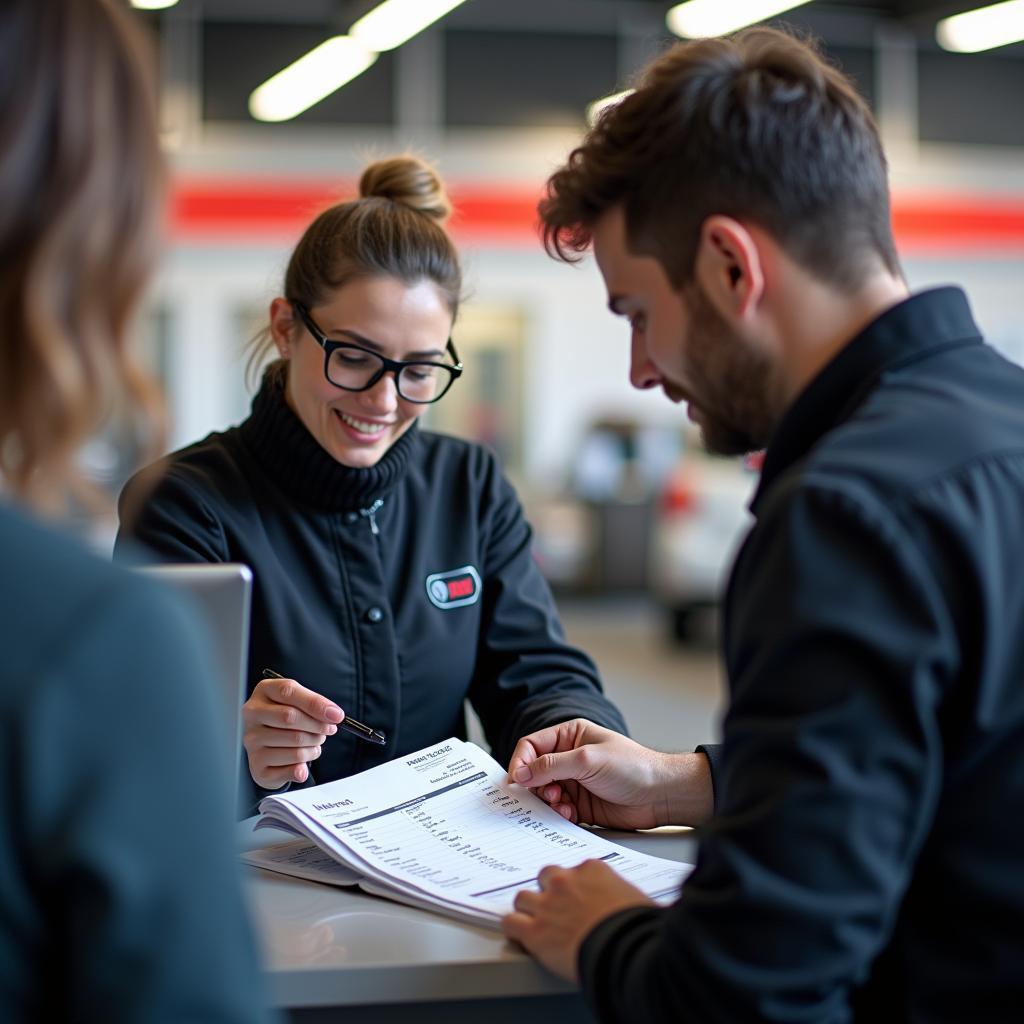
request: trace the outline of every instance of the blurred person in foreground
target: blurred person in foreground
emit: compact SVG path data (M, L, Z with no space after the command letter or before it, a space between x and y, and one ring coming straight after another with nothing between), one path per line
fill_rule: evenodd
M119 400L150 407L153 397L125 351L128 324L153 261L163 176L147 65L152 60L126 16L105 0L6 0L0 10L0 640L4 664L0 701L0 745L5 773L0 795L0 1016L5 1021L261 1021L266 1019L255 949L243 907L231 827L229 788L216 747L214 690L197 625L163 589L87 554L60 523L86 490L74 472L75 453Z
M580 981L602 1021L1005 1021L1019 1018L1024 1000L1024 681L1024 372L983 343L962 292L952 287L908 295L891 234L886 164L873 118L850 82L807 44L773 29L678 45L651 64L637 92L606 113L550 181L541 210L549 250L566 259L592 244L612 309L632 326L631 383L685 403L712 450L736 453L768 448L752 508L756 521L738 556L727 589L723 640L729 692L720 751L662 755L580 720L523 739L509 771L574 820L630 828L699 823L698 862L674 907L657 908L602 863L544 871L538 892L522 891L504 929L553 970Z
M258 796L286 785L328 782L455 736L466 737L465 702L472 703L496 758L507 761L520 736L578 715L624 732L622 716L606 697L591 659L565 641L552 595L532 555L530 526L495 456L481 445L419 428L421 415L458 385L462 369L452 335L462 295L460 256L444 226L450 207L442 182L430 165L413 156L398 156L370 163L361 174L358 198L334 205L314 219L296 246L254 355L274 354L246 421L179 450L157 465L159 483L139 502L150 472L144 471L126 486L116 553L129 558L136 543L167 562L245 562L254 572L250 691L243 709L245 752ZM374 746L336 729L344 713L384 733L387 742ZM267 667L288 678L258 678Z

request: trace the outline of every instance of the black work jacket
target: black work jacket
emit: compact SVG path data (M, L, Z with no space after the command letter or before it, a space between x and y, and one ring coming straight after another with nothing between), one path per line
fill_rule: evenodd
M269 667L334 700L354 718L386 733L387 746L374 746L343 732L327 740L312 772L315 783L337 779L452 736L465 737L464 700L471 700L496 758L505 762L522 734L580 715L625 732L622 716L604 696L595 667L586 655L566 643L552 598L531 554L531 533L514 492L492 455L481 446L414 428L399 438L376 466L361 470L340 465L318 444L284 402L278 377L269 373L242 426L217 433L168 457L159 482L132 523L124 522L146 477L129 482L121 501L123 523L116 551L132 558L132 540L170 562L242 562L252 567L254 584L249 670L251 690Z
M962 292L951 288L919 294L887 311L840 352L794 402L772 439L752 507L757 521L738 556L728 587L724 641L730 697L716 769L716 813L700 837L698 865L674 908L629 910L602 923L585 942L580 961L586 990L604 1021L966 1022L1021 1020L1024 1005L1024 373L982 342Z

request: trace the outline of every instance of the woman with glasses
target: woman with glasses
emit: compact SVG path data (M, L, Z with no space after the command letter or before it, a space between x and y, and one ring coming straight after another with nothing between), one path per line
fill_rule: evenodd
M491 454L479 445L418 429L415 422L429 405L442 399L464 371L451 336L463 288L458 255L443 225L450 208L442 186L431 167L409 156L372 163L361 176L360 198L329 208L309 226L290 259L282 296L271 302L268 328L254 355L277 349L245 423L172 454L160 467L160 483L142 497L147 474L130 483L123 498L119 553L137 541L166 561L246 562L255 578L250 664L251 694L242 711L249 772L261 791L342 777L465 731L464 700L470 699L496 757L506 761L521 735L578 715L624 731L622 717L603 695L592 661L566 644L549 591L530 554L531 534L514 493ZM368 743L337 727L344 715L367 725L382 742Z

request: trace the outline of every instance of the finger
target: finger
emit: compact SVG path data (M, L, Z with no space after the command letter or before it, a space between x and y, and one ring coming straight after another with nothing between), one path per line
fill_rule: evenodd
M541 869L537 877L538 884L541 890L545 890L551 886L553 882L560 874L564 873L564 869L553 865L549 865Z
M509 780L524 784L531 781L531 765L541 756L559 750L572 750L582 725L588 724L579 718L537 731L520 739L513 752L509 765Z
M551 784L585 778L593 772L593 749L590 745L562 752L540 754L528 767L530 788L544 789ZM522 769L518 769L517 775L521 773Z
M533 923L532 917L521 912L514 912L504 916L501 921L501 927L504 934L509 939L525 945Z
M589 876L599 875L608 878L621 878L617 871L606 862L596 858L590 858L577 865L576 870Z
M321 746L297 748L264 748L260 756L260 761L265 768L272 768L291 765L298 763L305 763L318 759L321 753Z
M508 772L509 781L525 783L529 781L530 775L529 765L540 755L533 743L533 737L526 737L519 740L509 761Z
M344 717L344 713L340 707L325 697L303 686L293 679L275 679L262 680L259 686L267 697L274 702L298 709L317 722L339 723Z
M552 784L548 786L534 787L529 788L530 793L542 800L550 804L559 802L562 795L562 789L560 785L556 784Z
M573 804L567 803L552 804L552 809L554 810L567 820L575 824L579 824L579 817L578 810Z
M323 734L329 726L322 721L312 718L296 707L282 704L268 702L250 708L246 718L247 724L263 726L270 728L304 732L312 734Z
M256 747L281 748L315 747L322 745L329 733L323 732L307 732L267 727L259 727L246 732L246 739L249 744Z
M278 789L289 783L302 783L306 781L309 775L309 770L305 763L289 765L281 768L260 770L250 767L250 772L254 781L261 787L265 789Z
M579 812L570 794L558 784L551 785L529 790L536 796L547 804L562 817L574 823L579 823Z
M517 892L514 898L513 905L515 910L525 914L533 914L537 908L541 897L540 893L530 889L522 889Z
M598 739L608 731L584 719L578 718L539 731L522 738L514 750L509 766L509 780L524 785L535 786L539 784L535 774L537 762L545 756L558 752L570 752L590 739Z

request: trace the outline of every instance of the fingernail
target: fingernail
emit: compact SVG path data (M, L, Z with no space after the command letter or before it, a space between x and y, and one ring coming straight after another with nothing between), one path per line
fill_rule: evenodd
M326 732L327 732L327 735L332 735L336 734L337 730L337 725L328 725Z
M515 770L514 775L515 781L522 783L528 782L532 775L530 769L526 766L521 766Z
M324 711L324 717L326 721L336 723L341 722L344 716L340 708L335 705L328 705Z

